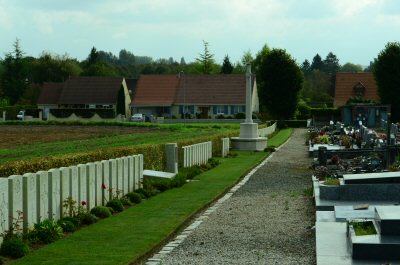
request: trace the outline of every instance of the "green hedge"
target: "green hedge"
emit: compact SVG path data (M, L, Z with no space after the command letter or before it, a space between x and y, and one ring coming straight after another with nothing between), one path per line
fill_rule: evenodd
M287 127L292 128L300 128L307 127L307 120L286 120L284 121Z
M310 108L310 113L312 117L312 115L319 116L332 116L337 117L341 115L340 109L336 108Z
M37 158L29 160L15 161L0 165L0 177L7 177L11 175L21 175L28 172L36 172L42 170L48 170L54 168L64 167L86 163L104 160L131 155L139 154L143 154L144 158L144 167L148 169L159 170L163 170L165 167L165 143L161 144L146 144L127 147L122 147L100 150L89 152ZM237 130L233 130L228 132L199 137L188 140L177 141L179 149L179 157L182 157L181 147L187 145L208 141L213 141L213 156L220 156L222 145L221 138L235 136L239 135Z

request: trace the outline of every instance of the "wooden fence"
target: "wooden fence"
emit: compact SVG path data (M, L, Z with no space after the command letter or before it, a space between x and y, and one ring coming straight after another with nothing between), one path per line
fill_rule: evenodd
M143 178L143 155L130 156L79 165L75 166L65 167L21 175L14 175L7 178L0 178L0 233L8 230L18 217L19 212L23 213L23 227L26 229L36 223L48 218L55 220L62 218L65 214L65 210L63 207L63 202L70 197L77 202L77 205L81 205L83 201L88 210L96 206L105 205L109 199L117 195L121 196L125 194L141 187Z
M182 147L183 151L183 166L184 168L189 167L196 165L206 164L208 160L208 159L212 157L212 142L210 141Z

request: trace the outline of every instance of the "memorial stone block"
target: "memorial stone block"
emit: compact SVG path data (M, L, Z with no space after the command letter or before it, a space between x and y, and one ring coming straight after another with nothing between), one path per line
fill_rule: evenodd
M13 222L19 218L19 213L23 213L23 183L22 176L20 175L13 175L8 178L8 192L9 196L8 200L9 204L9 227L10 229L13 223Z
M36 175L33 173L27 173L23 175L23 228L26 233L29 227L33 227L34 224L38 222L37 208L37 204L38 200L36 190L37 185L36 184Z
M89 210L94 207L95 207L95 198L96 192L95 188L96 182L96 168L94 163L87 163L87 202L86 200L87 205L87 209Z
M36 185L37 207L37 218L38 222L48 218L53 218L50 216L49 205L49 196L50 198L49 189L49 175L48 171L40 171L36 173Z
M52 169L48 171L49 183L49 213L50 217L54 220L59 220L61 215L62 210L63 211L61 199L61 178L60 169Z
M0 234L9 229L8 204L8 179L4 178L0 178ZM0 245L2 242L2 237L0 237Z

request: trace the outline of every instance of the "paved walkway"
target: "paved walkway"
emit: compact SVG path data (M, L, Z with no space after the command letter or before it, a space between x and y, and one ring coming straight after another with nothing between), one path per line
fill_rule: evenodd
M311 172L308 168L311 162L307 155L307 149L304 144L306 129L296 129L293 135L287 143L274 153L272 157L251 176L247 183L243 186L224 202L212 213L178 246L161 260L161 264L246 264L315 264L315 238L313 232L310 228L314 225L314 210L311 198L303 196L304 190L311 187Z

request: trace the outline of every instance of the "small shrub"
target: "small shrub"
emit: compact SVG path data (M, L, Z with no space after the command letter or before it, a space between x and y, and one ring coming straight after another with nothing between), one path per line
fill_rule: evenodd
M171 180L167 179L155 179L151 180L151 186L153 186L153 187L161 192L163 192L171 188Z
M172 180L171 185L173 187L179 187L183 186L186 182L187 181L186 176L185 174L179 172Z
M327 167L323 166L318 166L317 168L316 166L314 173L317 179L321 180L325 180L323 179L327 178L331 177L331 173Z
M23 257L24 256L29 253L29 247L26 242L19 238L12 238L14 239L5 240L1 245L0 250L0 254L4 256L9 257L14 259Z
M187 169L187 179L192 179L196 176L202 173L200 166L194 165L196 166L193 166Z
M80 227L80 220L78 216L72 217L69 216L65 217L59 220L59 221L63 220L71 222L75 227L76 229Z
M113 208L111 207L107 207L112 215L113 214L115 213L115 212Z
M46 244L51 243L59 239L63 236L63 229L56 221L48 219L46 219L41 222L34 224L34 229L30 232L29 239L30 237L33 242L36 242Z
M4 262L4 257L0 256L0 265L3 265L5 261Z
M139 204L140 203L142 199L140 194L135 192L130 192L125 195L128 199L129 199L131 203Z
M106 206L109 207L110 207L116 212L122 212L124 209L124 207L121 201L122 200L117 199L113 199L109 201Z
M123 206L131 206L132 204L129 199L125 196L124 195L121 199L120 197L120 200Z
M93 208L92 208L90 212L94 215L99 218L106 218L112 215L108 207L102 206L97 206Z
M240 113L236 113L234 117L236 118L234 119L245 119L246 118L246 114L242 112L238 112Z
M88 212L84 212L86 213L82 213L79 215L81 224L88 225L90 225L97 222L98 220L98 219L95 215Z
M325 178L324 184L326 185L333 186L339 186L340 182L339 183L339 179L335 178Z
M64 233L65 232L73 232L77 230L77 227L72 222L68 220L61 219L56 222L62 227Z
M213 158L209 158L208 160L208 164L210 164L212 168L213 168L219 165L220 163L221 162L217 159Z
M139 194L142 198L143 199L145 199L150 197L152 196L146 196L148 195L147 192L144 188L140 188L135 191L135 192Z

